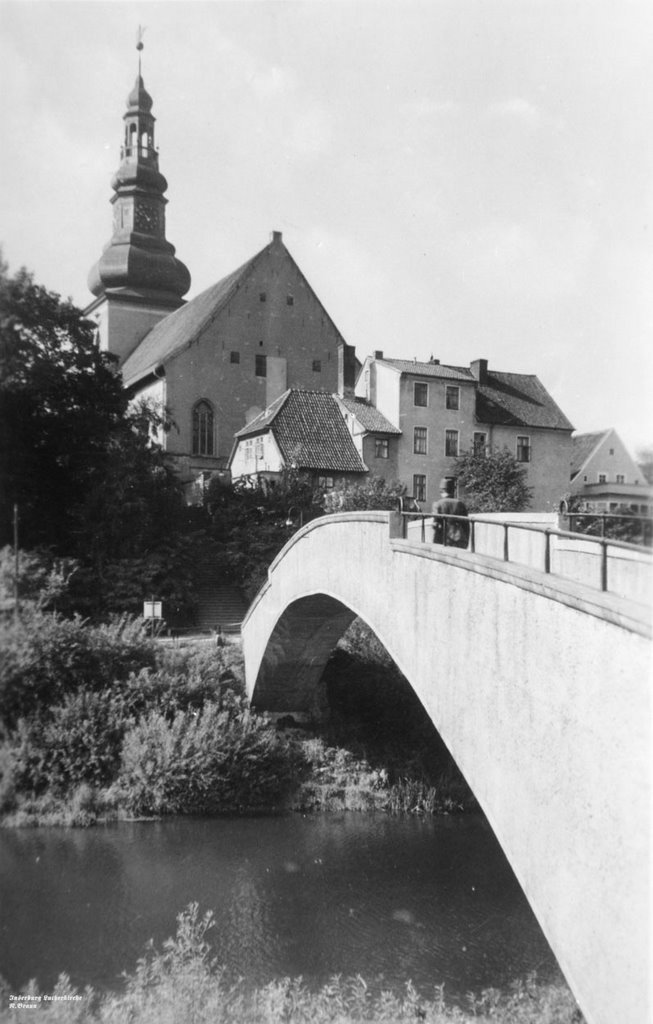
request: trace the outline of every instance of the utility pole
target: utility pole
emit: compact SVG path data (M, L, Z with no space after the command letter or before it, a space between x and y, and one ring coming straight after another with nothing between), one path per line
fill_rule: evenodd
M14 502L13 511L13 528L14 550L14 616L17 625L19 618L19 537L18 529L19 519L18 504Z

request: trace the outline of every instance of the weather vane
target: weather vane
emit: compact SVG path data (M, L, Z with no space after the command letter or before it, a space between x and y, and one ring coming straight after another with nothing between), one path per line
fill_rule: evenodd
M144 48L143 37L145 30L145 26L138 25L136 50L139 52L139 77L141 74L141 52Z

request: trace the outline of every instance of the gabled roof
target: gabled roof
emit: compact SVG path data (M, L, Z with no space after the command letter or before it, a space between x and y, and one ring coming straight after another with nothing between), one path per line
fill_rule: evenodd
M605 430L601 431L576 434L572 436L572 453L570 471L572 480L577 475L598 446L607 436L610 432L610 428Z
M191 345L199 336L204 329L220 312L240 287L260 258L271 246L266 247L236 270L157 323L126 360L122 368L123 379L127 387L144 377L178 352Z
M361 397L344 397L338 397L337 401L356 417L365 431L387 434L400 434L401 430L394 425L374 406L368 401Z
M535 375L531 375L491 371L487 371L482 384L478 385L476 408L476 417L479 422L488 424L568 430L573 430L573 426L554 401Z
M381 358L374 361L390 366L401 373L422 376L428 376L454 380L473 381L474 377L469 369L442 364L438 362L421 362L409 360L386 358Z
M285 462L289 465L294 463L298 468L340 472L366 472L367 468L360 458L335 398L330 393L289 389L263 412L235 435L237 441L271 430L278 445Z

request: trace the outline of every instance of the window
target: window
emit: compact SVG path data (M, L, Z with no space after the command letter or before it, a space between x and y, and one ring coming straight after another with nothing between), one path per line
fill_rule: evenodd
M321 372L321 360L319 359L314 359L312 363L312 368L313 372Z
M378 458L388 459L389 455L389 440L386 438L375 438L374 444L375 446L375 457Z
M230 363L235 364L240 364L240 353L237 351L230 351Z
M457 386L446 386L445 391L445 404L447 409L454 410L459 410L460 388Z
M426 499L426 476L422 474L415 474L413 477L413 498L417 501L424 502Z
M625 476L622 474L617 474L616 477L616 483L619 484L625 484Z
M479 456L483 456L486 454L487 434L483 432L474 432L473 439L473 454Z
M427 454L427 427L414 427L414 446L413 450L415 454Z
M445 430L445 455L451 457L457 457L459 453L458 448L458 442L459 434L458 430Z
M262 303L266 302L266 292L262 291L264 292L260 292L259 297L259 301Z
M518 436L517 439L516 458L518 462L531 462L531 454L530 437L526 436Z
M614 448L610 448L609 451L609 455L612 456L614 455Z
M424 382L414 382L414 406L425 407L428 405L428 384Z
M605 473L599 473L598 476L598 483L603 484L607 483L607 474Z
M255 375L259 377L266 377L266 356L260 354L255 356Z
M291 295L287 295L286 300L287 305L289 306L293 306L294 304L294 297Z
M257 461L264 458L264 440L262 436L256 437L255 448L255 456Z
M332 489L334 485L334 481L333 477L329 476L324 476L320 475L318 478L318 487L325 489Z
M201 400L193 407L192 422L192 454L197 455L214 455L214 419L212 407L206 400Z

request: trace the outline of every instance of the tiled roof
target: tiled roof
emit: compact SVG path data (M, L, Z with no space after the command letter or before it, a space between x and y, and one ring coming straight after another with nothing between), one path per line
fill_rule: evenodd
M466 368L450 366L433 362L421 362L410 360L383 358L376 361L393 367L402 373L466 381L475 380L470 370Z
M127 387L141 379L166 360L194 342L203 330L225 306L263 253L264 249L236 270L157 323L126 360L122 368L123 379Z
M597 446L605 437L609 431L605 430L602 431L578 434L572 435L572 451L570 471L572 480L579 471Z
M238 439L262 433L268 429L272 431L286 463L295 463L298 468L342 472L363 472L367 470L356 449L341 412L334 397L326 392L305 391L298 389L289 389L268 408L235 435Z
M536 376L522 374L488 371L485 381L478 386L476 409L477 420L481 423L568 430L572 430L573 426L556 404Z
M341 397L337 400L343 405L356 417L363 428L367 431L388 434L401 434L400 430L389 421L380 411L364 398L360 397Z

